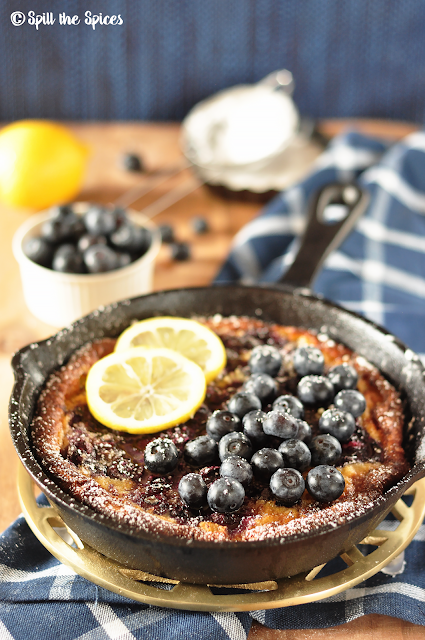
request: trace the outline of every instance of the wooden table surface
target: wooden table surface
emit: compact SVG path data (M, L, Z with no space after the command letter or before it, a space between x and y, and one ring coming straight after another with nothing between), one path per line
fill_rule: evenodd
M179 125L173 124L107 123L86 124L70 125L77 135L91 146L92 153L86 180L79 199L103 203L114 202L121 194L134 187L143 187L152 183L152 173L183 161L179 149ZM175 228L178 239L189 242L192 250L192 259L185 262L171 261L168 245L162 247L155 267L154 290L167 289L183 286L201 286L210 284L227 253L233 236L242 226L256 215L261 205L255 203L224 199L202 186L191 194L156 217L156 223L171 223ZM9 435L7 421L7 405L13 381L10 363L12 353L26 344L47 337L55 332L54 328L39 321L27 310L23 297L18 268L12 254L11 243L14 232L32 212L0 206L0 374L0 531L6 528L20 513L16 488L17 458ZM320 640L324 637L383 640L398 640L402 638L425 638L425 628L384 616L368 615L341 626L323 630L274 631L255 623L250 632L250 639L273 640ZM365 132L397 139L416 129L414 125L373 121L354 123ZM172 187L189 185L193 177L188 169L168 180L138 201L135 208L140 209L147 207L170 191ZM147 174L126 173L119 164L122 156L127 150L141 154L148 170ZM190 224L195 215L203 215L209 222L210 232L203 235L195 235ZM347 120L322 123L322 132L332 136L347 125Z

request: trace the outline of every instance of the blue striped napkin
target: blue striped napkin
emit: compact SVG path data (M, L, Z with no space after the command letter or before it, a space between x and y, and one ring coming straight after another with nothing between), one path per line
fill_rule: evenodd
M260 215L238 233L234 240L230 255L217 277L216 282L236 281L248 283L276 281L292 261L299 235L304 226L304 215L309 199L315 191L329 183L356 180L371 192L371 201L366 213L340 248L329 256L314 286L316 292L384 326L420 354L425 354L425 133L421 132L411 134L398 144L388 148L384 142L351 132L336 138L317 161L311 175L303 182L278 195L263 210Z
M384 325L418 352L425 355L425 133L413 134L395 146L388 147L384 142L349 133L336 139L318 160L311 175L302 183L278 196L266 206L259 216L237 235L230 255L218 277L217 281L273 282L291 261L297 236L302 229L306 204L313 191L330 182L356 179L371 190L372 197L367 213L338 251L330 256L315 285L316 291ZM406 550L400 573L385 574L381 572L360 585L336 596L315 603L280 609L245 613L204 613L176 611L136 603L92 584L55 560L35 538L21 516L0 538L0 638L10 640L75 640L108 640L114 638L133 640L192 640L197 637L219 640L246 640L253 619L274 629L322 628L341 624L366 614L373 613L395 616L420 625L425 625L425 526L421 526L414 540ZM389 518L384 527L391 528L394 523Z

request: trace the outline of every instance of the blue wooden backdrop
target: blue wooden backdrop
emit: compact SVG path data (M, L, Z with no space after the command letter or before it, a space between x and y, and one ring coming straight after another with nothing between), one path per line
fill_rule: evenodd
M271 71L285 67L293 72L296 82L295 99L302 113L314 117L368 116L424 122L425 116L425 0L195 0L3 0L0 5L0 121L29 117L65 119L179 120L198 101L222 88L245 82L255 82ZM27 22L15 28L10 21L11 11L40 13L48 11L78 14L82 20L79 26L41 25L37 30ZM94 30L83 22L87 9L93 13L122 14L123 26L99 26Z

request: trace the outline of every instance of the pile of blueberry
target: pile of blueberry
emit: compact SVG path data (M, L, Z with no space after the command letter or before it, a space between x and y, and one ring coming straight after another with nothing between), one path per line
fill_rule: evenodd
M109 208L98 205L92 205L81 215L75 212L72 205L62 205L54 208L51 216L42 226L40 236L29 238L23 247L25 255L34 262L40 265L60 272L77 274L106 272L122 268L144 255L149 248L152 240L150 229L133 224L122 208Z
M284 505L290 506L298 502L306 488L312 497L319 502L329 502L338 498L345 489L345 479L336 467L342 455L341 444L349 441L356 428L356 420L366 409L365 397L356 389L358 377L356 370L347 363L334 366L324 376L324 356L319 348L308 346L295 349L293 356L293 366L298 376L297 395L278 395L278 385L276 379L282 364L282 358L278 349L267 344L253 348L249 361L250 375L240 391L230 398L226 410L217 410L209 418L206 425L207 435L197 437L186 444L183 457L191 466L199 468L216 463L218 456L221 462L220 478L207 487L201 473L190 473L182 477L178 489L180 497L190 508L199 509L207 505L215 512L232 513L242 507L246 488L254 479L263 484L268 484L273 495ZM145 465L152 473L167 474L177 466L179 454L177 447L167 438L157 438L148 444L145 451ZM332 402L334 406L323 411L318 423L319 435L312 437L312 427L304 420L305 408L327 408ZM266 412L261 407L271 404L271 410ZM305 478L301 473L310 468Z

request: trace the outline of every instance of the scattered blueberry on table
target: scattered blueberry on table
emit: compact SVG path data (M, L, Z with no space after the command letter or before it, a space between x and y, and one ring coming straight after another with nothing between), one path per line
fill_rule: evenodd
M209 226L207 221L205 218L200 216L195 216L197 217L192 218L192 225L193 231L197 234L203 234L208 232L209 230Z
M190 245L185 242L172 242L170 246L171 254L172 259L178 261L184 261L189 260L191 256Z
M102 273L122 268L141 257L148 251L152 240L151 231L132 222L123 209L91 204L82 216L73 210L72 204L53 207L51 211L52 216L44 222L41 228L40 236L29 238L25 243L23 249L26 256L39 265L62 273L85 274Z
M175 240L175 234L173 226L165 223L159 226L159 230L161 237L162 242L168 244L172 244Z
M122 158L122 163L125 170L131 172L142 172L145 170L143 161L139 155L134 153L125 153Z

